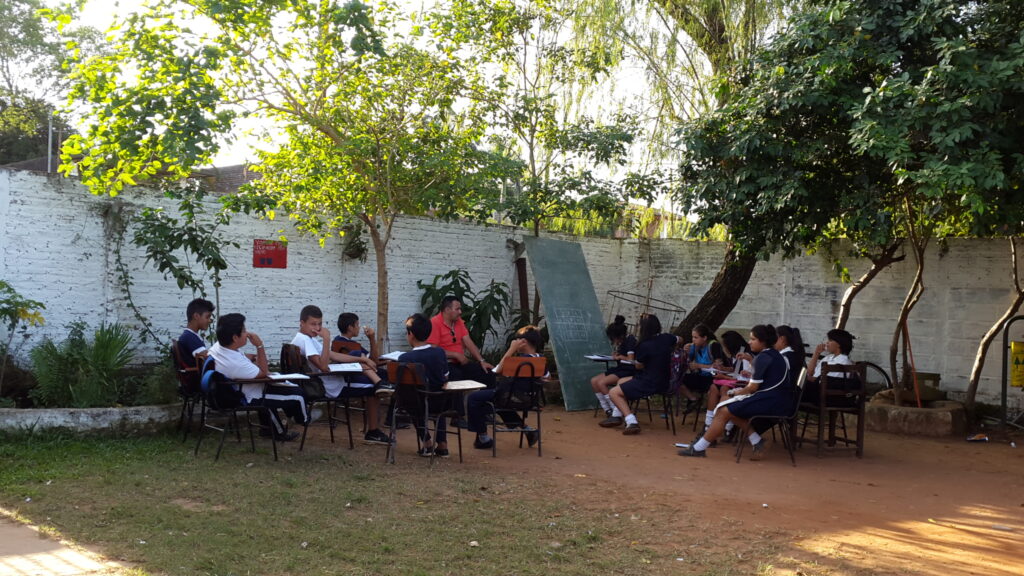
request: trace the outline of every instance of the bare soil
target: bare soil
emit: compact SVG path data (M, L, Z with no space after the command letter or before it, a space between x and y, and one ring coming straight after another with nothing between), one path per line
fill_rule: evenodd
M668 509L666 532L676 539L666 554L699 547L701 553L742 555L748 541L770 539L777 554L754 564L770 574L878 574L1019 576L1024 573L1024 434L1004 434L987 443L968 443L962 438L938 439L914 438L867 432L865 456L859 460L849 448L826 449L823 457L817 459L813 445L797 450L795 468L781 444L772 443L765 460L749 461L749 447L738 464L732 444L709 449L707 458L678 457L674 443L693 440L692 418L674 437L656 415L652 424L641 414L642 434L624 437L619 429L601 429L590 411L567 413L555 407L544 412L544 457L517 446L508 433L500 438L498 458L466 446L466 466L483 466L509 474L542 475L563 491L549 496L621 508L622 522L635 521L645 510ZM673 517L687 524L673 526Z

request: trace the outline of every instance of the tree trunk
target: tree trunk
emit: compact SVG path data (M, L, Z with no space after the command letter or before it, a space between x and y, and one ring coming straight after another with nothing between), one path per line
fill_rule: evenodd
M1022 290L1018 271L1019 260L1016 247L1017 237L1010 237L1010 244L1013 284L1014 282L1015 295L1010 305L1004 313L989 329L979 344L966 392L965 403L968 412L973 411L977 390L989 347L1001 331L1006 321L1016 315L1024 301L1024 290Z
M904 338L901 345L901 337L904 333L910 313L924 292L923 274L924 270L924 253L929 240L928 235L922 238L916 235L911 227L910 241L913 248L917 267L913 282L902 305L890 346L889 364L894 386L894 401L897 406L901 405L901 393L907 382L906 374L913 375L913 369L908 365L907 354L908 338ZM905 372L904 377L899 377L897 370L897 356L901 350L903 354Z
M868 256L872 264L868 271L852 284L845 292L841 303L839 316L836 323L835 328L844 330L849 318L853 300L882 270L895 263L904 260L905 256L895 256L895 251L902 245L902 240L897 240L883 249L880 254Z
M706 293L675 329L674 333L685 338L689 337L694 326L701 323L705 324L714 331L722 324L731 312L742 295L758 260L752 255L738 255L734 245L730 244L722 266Z
M386 264L386 249L389 237L382 237L381 233L374 220L365 216L361 219L367 224L374 250L377 268L377 297L376 334L377 346L379 350L383 350L387 339L389 307L388 272Z

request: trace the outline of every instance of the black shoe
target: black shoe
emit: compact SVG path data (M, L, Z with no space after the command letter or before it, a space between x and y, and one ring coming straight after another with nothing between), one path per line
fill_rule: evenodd
M364 437L364 442L368 444L386 445L390 445L390 438L379 429L375 429L366 433Z
M623 435L635 435L640 433L640 426L637 424L627 424L623 431Z
M685 405L683 410L683 414L688 414L695 413L699 411L699 399L691 400L688 399Z
M525 432L525 435L528 443L528 447L532 448L536 445L539 439L538 431L534 430Z
M726 431L722 441L727 444L731 444L735 443L737 436L737 428L735 427Z
M682 456L695 457L706 457L706 451L700 450L701 451L695 450L693 446L688 447L678 451L678 455Z
M445 449L435 448L433 452L435 457L444 458L448 458L450 455L449 451L446 447Z
M425 447L420 449L417 453L420 457L427 457L425 458L433 457L435 453L435 447L431 447L427 448Z
M623 421L622 417L609 416L609 417L599 423L599 426L607 428L611 428L616 427L622 425Z
M494 445L494 438L491 438L485 441L480 441L478 437L478 439L474 440L474 448L479 449L491 449Z
M395 390L394 385L385 381L380 381L376 387L374 393L376 397L381 398L385 398L389 397L393 395Z
M466 429L468 428L468 424L466 420L462 418L452 418L450 424L453 428Z

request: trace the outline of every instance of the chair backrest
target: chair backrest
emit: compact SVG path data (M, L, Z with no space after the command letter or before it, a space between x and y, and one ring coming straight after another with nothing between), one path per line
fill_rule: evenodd
M244 396L241 391L237 389L232 380L216 370L215 360L211 357L207 357L202 366L200 381L200 389L205 402L208 407L216 411L229 410L244 404Z
M354 351L358 351L362 350L362 345L357 342L341 341L336 340L332 341L331 348L332 351L338 353L349 354Z
M194 362L190 365L185 362L177 340L173 340L171 346L171 355L178 381L178 394L185 397L193 397L197 395L201 392L200 385L199 371Z
M513 356L503 360L502 364L501 375L510 378L539 378L543 377L546 371L546 358L542 357L535 357Z
M851 398L865 395L866 388L865 367L863 363L858 363L850 365L842 364L830 364L824 363L821 370L821 387L826 396L841 396Z
M387 369L388 379L392 384L399 385L421 387L425 388L427 380L425 368L422 363L393 361L387 364Z
M304 357L301 347L288 343L282 345L280 360L281 371L284 373L296 374L309 374L311 371L308 360Z

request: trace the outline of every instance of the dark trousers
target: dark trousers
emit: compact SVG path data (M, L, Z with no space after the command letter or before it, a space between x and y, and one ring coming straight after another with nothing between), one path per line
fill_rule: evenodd
M468 430L481 434L487 432L486 416L490 411L489 403L493 401L496 393L494 389L477 390L467 397L467 408ZM507 427L523 427L523 422L521 415L515 411L498 409L497 413Z
M472 380L484 384L490 389L495 387L496 379L496 375L492 372L486 370L478 363L474 362L470 362L464 365L453 363L449 363L449 381L464 380Z
M260 423L277 434L284 433L285 427L278 414L278 410L283 411L287 417L294 419L298 423L303 424L308 422L309 416L304 396L297 393L293 387L268 386L263 398L255 399L250 402L251 405L264 406L270 408L269 420L265 412L260 412Z

